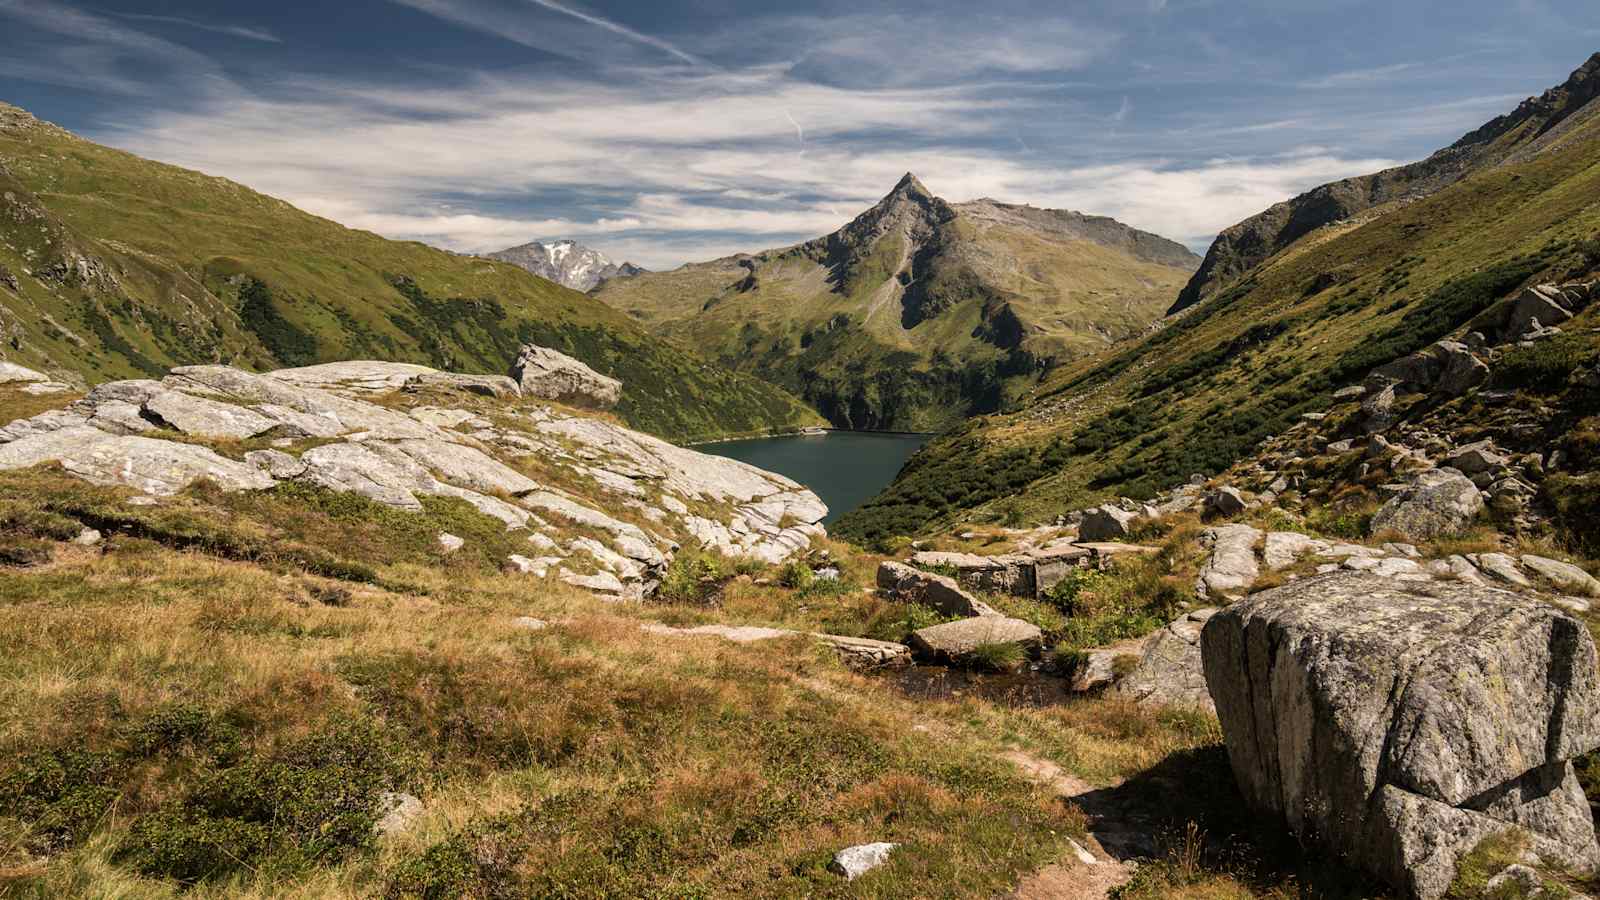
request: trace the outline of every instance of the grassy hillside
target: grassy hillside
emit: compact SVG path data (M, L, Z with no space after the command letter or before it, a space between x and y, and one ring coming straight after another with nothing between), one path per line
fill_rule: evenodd
M820 421L795 398L756 379L727 371L645 332L605 305L504 263L464 257L339 226L228 181L155 163L88 142L0 103L0 348L5 359L91 382L156 374L181 363L221 362L259 370L355 357L414 362L454 371L502 373L522 342L533 341L569 353L626 384L619 412L631 425L671 438L688 439L789 429Z
M1330 391L1360 380L1373 368L1465 328L1492 303L1533 282L1579 278L1600 263L1600 117L1590 117L1530 159L1482 172L1419 202L1403 205L1367 222L1331 225L1290 246L1211 299L1169 321L1158 331L1056 372L1015 413L976 420L928 445L880 497L835 525L838 533L869 541L928 530L977 508L1007 507L1015 515L1046 518L1103 495L1140 497L1185 481L1194 473L1217 474L1267 436L1280 433L1303 413L1327 409Z
M704 349L730 366L759 376L804 397L839 427L936 431L957 424L968 415L999 410L1059 361L1095 353L1114 339L1136 334L1154 321L1199 260L1179 245L1105 219L980 201L951 207L910 176L883 201L836 234L798 246L607 282L595 294L655 331Z

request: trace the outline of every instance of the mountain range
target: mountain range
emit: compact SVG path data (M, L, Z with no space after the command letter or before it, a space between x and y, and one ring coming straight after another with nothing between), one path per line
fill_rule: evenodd
M1108 496L1147 497L1199 474L1215 475L1248 456L1268 437L1282 434L1308 413L1322 415L1334 390L1360 383L1375 369L1448 337L1462 339L1484 326L1479 317L1532 284L1587 279L1600 264L1600 112L1596 89L1600 54L1594 55L1565 82L1413 166L1325 185L1236 225L1218 238L1167 318L1149 332L1051 371L1029 396L1001 415L970 421L931 442L875 501L843 518L834 530L860 541L926 532L1003 503L1019 504L1017 516L1039 515ZM1577 422L1532 401L1545 426L1526 425L1518 442L1542 453ZM1547 361L1526 363L1565 374L1589 353L1581 338ZM1472 431L1475 416L1496 417L1490 410L1450 408L1440 415Z
M349 359L374 358L476 373L501 373L523 343L534 342L569 354L627 385L617 413L631 425L669 438L687 440L797 428L821 421L794 397L758 379L730 371L651 334L601 302L500 261L464 256L345 228L232 182L144 159L87 141L13 106L0 103L0 356L67 381L92 384L118 378L159 376L175 365L218 362L256 371Z
M627 262L617 264L600 252L569 240L561 240L548 243L536 241L485 255L490 258L512 263L532 273L577 291L588 292L610 279L641 274L646 270Z
M1041 374L1066 359L1091 355L1119 339L1138 334L1155 321L1201 260L1178 243L1107 218L982 200L954 205L932 194L915 175L909 173L881 201L832 234L797 245L606 282L594 296L634 316L652 331L700 347L734 369L762 377L803 397L839 428L934 431L973 415L995 411L1036 383Z

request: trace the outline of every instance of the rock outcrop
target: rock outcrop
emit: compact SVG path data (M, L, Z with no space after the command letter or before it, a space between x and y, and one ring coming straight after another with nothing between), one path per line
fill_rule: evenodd
M530 344L523 347L509 374L525 395L584 408L610 409L620 401L622 385L620 381L598 373L584 363L553 350Z
M1200 644L1203 626L1217 611L1209 608L1191 613L1157 632L1146 642L1138 664L1116 686L1116 692L1144 705L1188 708L1214 712L1215 708L1206 684Z
M964 617L997 615L995 610L963 589L950 577L923 571L914 567L889 561L880 564L876 578L879 589L885 595L903 602L917 603L934 609L947 616Z
M1027 622L998 615L984 615L955 621L918 630L912 634L909 643L914 652L925 659L960 663L967 660L981 647L997 645L1016 645L1025 650L1037 649L1042 641L1042 632L1038 627Z
M1423 471L1402 492L1385 503L1373 517L1370 527L1373 536L1393 531L1411 540L1427 540L1461 531L1483 511L1485 504L1478 487L1457 469L1443 468Z
M1435 900L1450 886L1459 858L1483 839L1514 827L1531 833L1535 852L1548 864L1590 871L1600 863L1593 822L1570 760L1600 747L1600 687L1595 646L1584 626L1553 607L1496 590L1455 581L1415 587L1368 575L1339 574L1309 579L1261 593L1212 617L1200 638L1205 675L1221 721L1232 766L1247 803L1285 822L1293 832L1343 855L1414 897Z
M88 482L128 486L153 497L174 495L203 477L226 490L265 490L285 481L356 493L399 510L421 511L428 497L460 499L513 530L527 530L534 554L510 557L508 568L538 576L550 575L600 593L627 597L647 594L681 543L695 542L728 555L780 563L821 536L826 508L814 494L788 479L739 462L688 450L599 419L568 415L523 398L509 379L455 375L408 364L359 361L256 374L222 366L180 367L162 379L113 382L98 386L79 402L0 427L0 470L54 462ZM265 440L274 446L231 459L203 445L206 441ZM531 457L560 472L559 487L542 482L517 462ZM424 406L435 399L476 408Z

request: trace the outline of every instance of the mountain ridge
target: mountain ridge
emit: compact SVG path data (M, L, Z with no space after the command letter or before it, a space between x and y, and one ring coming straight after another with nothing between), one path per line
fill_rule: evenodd
M1576 69L1564 83L1526 100L1510 113L1499 116L1425 159L1373 173L1324 184L1273 206L1221 232L1210 247L1202 264L1167 312L1179 312L1217 293L1234 280L1317 229L1393 202L1407 202L1431 195L1477 171L1538 152L1549 145L1545 139L1577 113L1582 121L1598 113L1593 101L1600 93L1600 55L1599 51Z
M605 281L618 277L630 277L647 271L629 262L615 263L603 253L571 240L558 240L549 242L535 241L483 255L489 258L511 263L539 276L580 292L590 292Z
M732 256L602 285L594 295L631 315L653 331L703 347L732 368L758 375L806 398L839 428L939 431L966 416L999 410L1060 358L1089 353L1113 339L1137 333L1154 320L1200 259L1179 244L1102 217L985 201L954 205L932 193L914 173L906 173L886 196L834 232L798 244Z

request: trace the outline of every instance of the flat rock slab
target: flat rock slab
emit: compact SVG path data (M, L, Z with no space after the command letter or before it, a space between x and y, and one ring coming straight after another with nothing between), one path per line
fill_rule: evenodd
M923 571L908 565L888 561L881 564L876 575L877 586L890 597L904 602L917 603L936 609L945 615L966 617L995 615L995 610L966 591L953 578Z
M911 649L905 645L863 638L817 633L808 635L837 652L847 665L857 669L871 669L909 664L911 660ZM755 626L735 626L716 624L685 628L656 623L641 625L642 630L655 635L675 637L688 636L714 636L738 643L748 643L792 637L808 633L790 630Z
M911 649L919 655L934 659L961 661L981 646L1001 644L1016 645L1025 649L1037 647L1042 641L1042 631L1036 626L1024 621L997 615L987 615L965 619L921 629L913 633L910 640Z
M1441 897L1454 877L1458 860L1484 838L1515 826L1532 833L1535 852L1550 864L1584 872L1600 865L1594 823L1570 760L1600 747L1600 682L1595 645L1584 625L1552 606L1507 592L1461 582L1409 585L1365 574L1332 574L1262 592L1213 616L1200 641L1206 681L1216 704L1232 766L1246 801L1258 811L1284 821L1294 833L1319 841L1410 895L1428 900Z
M57 462L70 473L96 484L126 486L154 496L173 496L201 477L212 480L227 490L263 490L274 486L274 478L252 465L227 459L204 447L137 436L112 435L91 427L80 426L25 437L0 446L0 469L26 468L46 462Z

